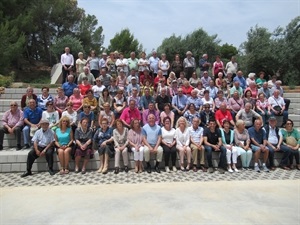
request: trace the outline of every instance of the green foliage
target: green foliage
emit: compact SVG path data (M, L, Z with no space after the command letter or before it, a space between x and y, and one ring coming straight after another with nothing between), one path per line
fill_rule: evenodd
M159 54L165 53L167 57L167 58L170 62L174 60L176 54L179 54L182 60L184 58L185 54L185 50L181 36L176 37L174 33L171 37L167 38L165 38L160 46L158 47L157 51Z
M174 34L170 37L163 40L162 44L158 47L157 51L160 53L166 53L168 59L171 61L173 60L176 54L180 54L181 59L185 58L185 54L188 50L192 52L197 62L204 53L207 53L211 58L218 54L218 43L221 42L217 39L217 35L210 36L201 28L183 38L180 36L176 37Z
M108 52L117 51L122 52L126 58L130 57L130 52L139 52L143 51L143 47L139 42L137 39L135 39L133 34L131 34L129 29L127 28L122 30L120 31L122 32L116 34L113 39L110 40L110 45L109 45L107 50Z
M65 46L66 47L70 47L71 53L77 53L84 50L80 40L77 38L70 35L67 35L61 38L58 38L55 42L51 47L51 51L56 58L57 61L60 61L60 57L62 53L64 53ZM76 55L73 54L75 58Z
M8 76L0 75L0 87L9 87L14 80L14 73L10 73Z
M16 27L12 27L10 26L11 24L7 21L5 22L0 24L0 38L1 42L0 49L0 72L5 73L9 67L11 62L17 59L21 55L25 41L25 38L23 34L19 35L18 34L18 30Z
M104 39L104 35L102 35L103 30L102 26L101 26L97 28L98 22L97 18L93 15L83 15L83 17L78 25L75 30L76 30L76 36L81 42L83 46L83 52L87 53L88 54L92 49L96 51L98 54L101 50L101 46L103 45Z
M238 54L238 52L237 48L232 45L230 45L227 43L223 44L219 49L220 55L222 58L223 59L227 59L225 60L230 61L232 56L234 56Z

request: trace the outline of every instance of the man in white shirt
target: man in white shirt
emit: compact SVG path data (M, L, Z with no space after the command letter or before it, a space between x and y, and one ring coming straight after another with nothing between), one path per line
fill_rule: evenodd
M265 128L267 138L267 142L269 150L269 167L271 170L275 170L274 163L274 153L277 152L283 152L283 156L279 165L282 169L289 170L291 169L287 166L290 153L290 152L289 148L285 145L282 144L283 138L282 133L278 127L276 126L277 122L276 118L272 116L269 120L269 125L266 125Z
M156 77L158 70L158 64L160 59L159 58L158 56L157 58L157 53L158 52L154 51L153 50L152 55L149 59L150 66L150 70L152 74L153 77Z
M226 65L225 70L227 73L230 72L231 72L233 76L235 76L238 68L238 63L237 65L236 59L233 55L231 58L231 62L230 60Z
M65 47L65 53L61 55L62 72L63 77L62 78L62 85L65 81L66 82L67 75L69 75L72 68L74 64L74 58L72 54L70 54L70 49L69 47Z
M188 128L190 133L191 141L190 148L191 146L192 151L193 167L193 171L196 172L197 172L198 150L199 152L200 150L200 167L204 173L205 172L207 171L205 167L204 154L205 151L203 145L203 133L204 129L198 125L200 125L200 119L196 117L194 117L192 121L192 126Z

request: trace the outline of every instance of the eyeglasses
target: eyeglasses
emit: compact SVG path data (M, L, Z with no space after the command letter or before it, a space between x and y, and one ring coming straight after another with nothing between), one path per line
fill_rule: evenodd
M17 104L12 104L9 106L17 106Z

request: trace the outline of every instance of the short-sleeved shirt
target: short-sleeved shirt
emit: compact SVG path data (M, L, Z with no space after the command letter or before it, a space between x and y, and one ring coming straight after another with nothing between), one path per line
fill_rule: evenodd
M149 124L147 124L143 126L142 133L146 138L148 143L152 146L155 146L157 142L158 137L162 135L161 127L160 126L155 124L155 125L151 127Z
M111 128L106 129L106 132L105 130L104 132L102 128L99 128L94 135L93 140L100 145L105 141L110 139L113 135L113 129Z
M198 127L196 130L192 127L189 127L190 136L195 143L199 144L202 136L203 136L204 129L202 127Z
M178 107L179 109L183 109L185 108L188 101L186 96L185 95L179 96L180 95L175 95L172 99L172 105L174 105Z
M290 136L294 137L297 141L297 144L300 144L300 134L298 130L294 128L293 129L291 132L287 132L285 129L281 129L281 132L283 136L283 140L286 141L286 138Z
M31 108L27 107L26 107L24 111L24 119L27 119L30 123L37 124L39 123L42 117L43 110L41 108L37 107L33 110Z
M221 133L219 129L215 129L215 131L213 132L209 129L208 128L204 130L203 135L205 137L207 137L207 141L211 144L215 145L218 144L219 140L220 137L221 139Z
M48 129L45 131L44 132L42 128L39 128L35 133L32 139L32 142L36 142L40 147L45 147L50 143L55 141L54 136L54 132L50 129Z
M262 128L260 128L259 131L256 131L254 127L250 127L248 130L248 132L251 140L252 137L258 144L263 144L263 141L268 139L266 137L266 133L265 130Z

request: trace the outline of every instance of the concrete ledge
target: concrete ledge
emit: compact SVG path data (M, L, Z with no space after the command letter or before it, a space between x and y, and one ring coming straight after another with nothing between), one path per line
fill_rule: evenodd
M27 157L29 150L23 150L19 151L11 150L4 150L0 152L0 172L21 172L26 171L26 167ZM33 165L32 170L34 172L40 172L48 170L47 163L45 157L42 157L37 159ZM98 152L96 151L94 154L94 158L89 160L87 166L87 170L96 170L99 168L100 164ZM275 166L278 166L282 157L282 153L276 151L274 158L274 162ZM213 166L216 167L218 166L219 154L213 151ZM54 155L54 170L59 170L60 166L58 157L56 153ZM131 169L135 167L134 166L133 153L129 153L129 166ZM74 171L75 167L75 162L71 158L69 165L70 170ZM114 158L109 160L109 168L112 169L114 168ZM237 166L241 168L241 162L239 156ZM159 164L162 169L165 167L164 161ZM176 163L177 167L179 167L179 157L178 155ZM123 161L121 157L121 169L123 166ZM253 166L253 160L250 165ZM153 161L151 161L152 165L153 167ZM154 160L154 157L151 158ZM199 166L199 161L198 164Z

